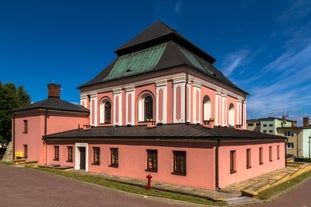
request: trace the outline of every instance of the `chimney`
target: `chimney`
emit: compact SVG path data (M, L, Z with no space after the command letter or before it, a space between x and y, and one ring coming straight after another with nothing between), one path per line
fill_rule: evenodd
M307 117L303 117L303 127L308 127L309 125L309 118Z
M60 96L60 85L58 84L50 83L52 84L48 84L48 98L58 98L59 100Z

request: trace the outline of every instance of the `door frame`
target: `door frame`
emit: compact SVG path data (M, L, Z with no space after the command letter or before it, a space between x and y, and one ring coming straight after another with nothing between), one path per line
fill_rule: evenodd
M79 147L85 147L85 171L88 171L88 143L75 143L75 170L80 170L80 152Z

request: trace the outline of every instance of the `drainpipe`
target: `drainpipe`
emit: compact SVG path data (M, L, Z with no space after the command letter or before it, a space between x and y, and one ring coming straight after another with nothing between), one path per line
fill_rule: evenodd
M44 130L44 137L46 137L47 133L47 123L48 109L45 110L45 115ZM44 139L43 141L45 145L45 165L47 165L47 145Z
M216 144L215 153L215 187L217 191L220 190L219 183L219 153L220 139L218 139Z
M284 147L285 161L285 167L287 167L287 159L286 155L287 155L286 151L287 141L288 143L288 138L286 138L284 143Z
M12 117L13 121L12 126L13 124L12 129L13 127L12 134L13 148L13 160L15 160L15 117L13 113Z

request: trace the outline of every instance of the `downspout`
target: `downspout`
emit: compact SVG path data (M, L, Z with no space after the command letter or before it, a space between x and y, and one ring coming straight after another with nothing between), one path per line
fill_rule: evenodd
M220 139L217 139L217 141L215 151L215 187L217 191L220 190L219 183L219 153Z
M285 162L284 160L285 164L285 167L287 167L287 161L286 152L286 148L288 140L288 138L286 138L284 143L285 147L284 145L284 150Z
M44 139L46 137L47 133L47 123L48 109L45 110L45 115L44 130ZM45 147L45 165L47 165L47 145L45 141L45 139L43 140Z
M13 160L15 160L15 117L13 113L12 117L13 121L12 126L13 124L12 129L13 127L12 134L13 148Z

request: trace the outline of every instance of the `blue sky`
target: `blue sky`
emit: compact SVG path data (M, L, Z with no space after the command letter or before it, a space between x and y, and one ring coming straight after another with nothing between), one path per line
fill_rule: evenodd
M145 0L119 1L83 0L0 0L0 81L4 83L13 82L18 86L22 85L30 95L33 103L47 98L47 84L54 81L62 86L61 98L70 102L79 103L79 91L77 87L91 79L109 64L116 56L113 51L159 19L171 27L189 40L217 59L215 66L237 85L249 93L247 104L247 118L257 118L271 116L281 116L286 113L289 119L301 121L303 116L311 116L311 0L237 0L233 1L227 0L212 1L208 0L155 0L151 1Z

